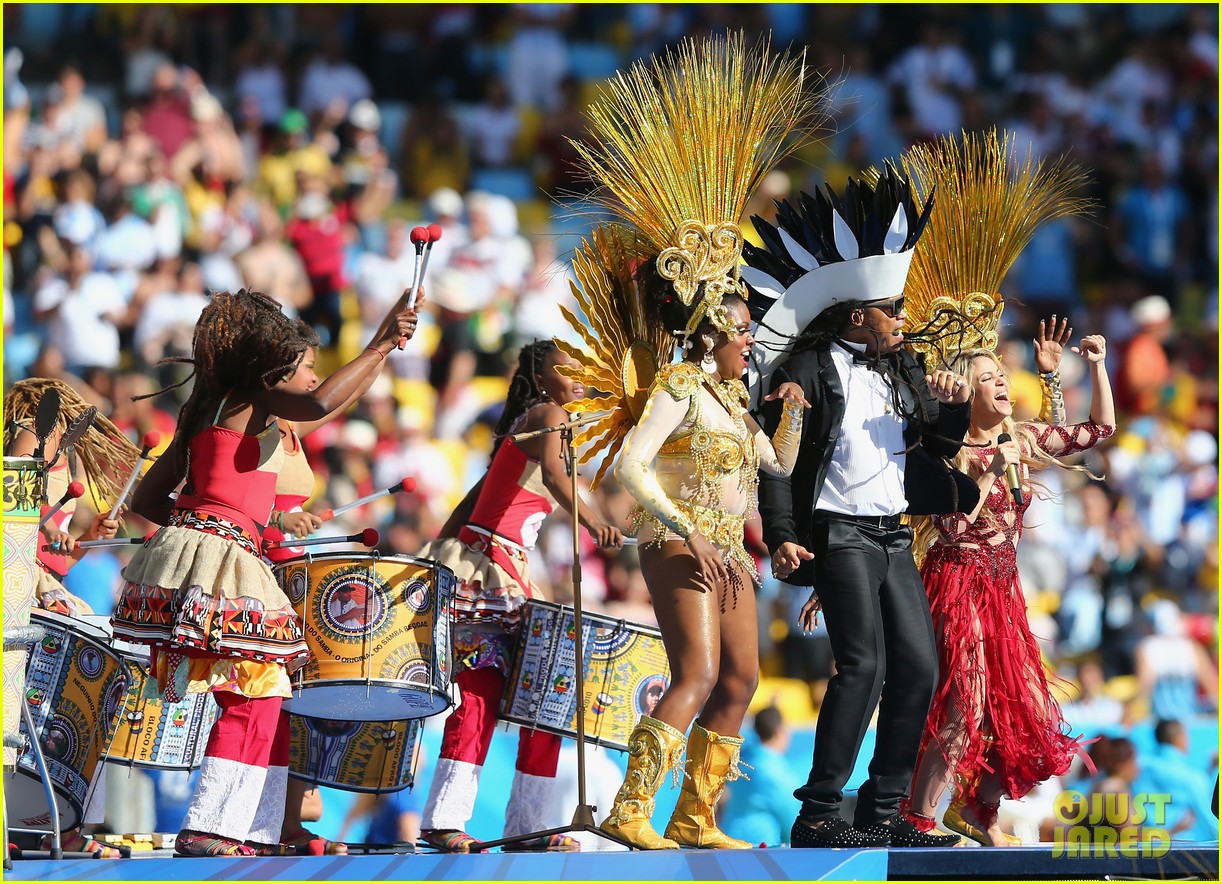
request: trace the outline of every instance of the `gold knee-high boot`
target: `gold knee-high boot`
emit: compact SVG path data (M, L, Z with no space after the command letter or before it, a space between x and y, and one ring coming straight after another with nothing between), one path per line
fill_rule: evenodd
M629 739L628 766L625 779L617 794L610 814L599 827L626 840L641 849L677 849L679 845L657 833L649 822L655 807L654 798L668 771L680 763L684 742L684 735L669 725L648 716L642 716Z
M730 837L716 828L715 811L726 782L740 778L739 763L743 737L721 736L694 723L688 742L686 772L676 807L665 832L665 836L684 846L707 848L751 849L751 843Z

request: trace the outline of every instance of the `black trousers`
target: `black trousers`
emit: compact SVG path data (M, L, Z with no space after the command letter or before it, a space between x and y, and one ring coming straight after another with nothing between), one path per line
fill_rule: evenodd
M814 553L815 587L826 623L837 669L829 684L818 718L811 771L806 783L793 794L802 801L801 817L813 821L839 816L842 792L851 773L874 709L879 708L876 745L867 780L859 790L854 825L863 827L892 816L910 787L923 729L938 675L935 636L927 598L912 556L912 529L890 521L886 525L815 513L810 550Z

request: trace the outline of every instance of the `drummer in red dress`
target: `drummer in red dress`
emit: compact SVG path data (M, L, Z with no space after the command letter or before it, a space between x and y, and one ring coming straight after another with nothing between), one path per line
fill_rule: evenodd
M534 547L540 527L557 502L567 510L575 505L564 469L559 433L551 433L518 443L507 435L562 424L570 418L561 405L582 398L585 389L560 375L555 368L572 363L550 340L524 346L499 425L490 469L452 514L437 540L427 545L421 554L451 569L457 580L453 637L457 683L463 699L446 721L441 749L422 819L422 840L446 852L472 852L481 845L464 830L472 814L482 766L486 758L526 602L540 595L528 576L528 551ZM522 728L516 770L506 812L504 835L508 837L545 829L552 800L560 743L558 735ZM621 533L579 499L578 518L601 547L622 547ZM563 850L579 849L579 843L569 836L556 835L518 847Z
M113 618L116 638L152 646L151 672L167 701L191 693L212 692L222 710L210 735L197 786L175 845L180 854L192 856L253 856L253 844L275 844L281 835L288 767L268 762L286 756L288 728L280 706L290 694L288 670L302 665L307 654L301 624L261 554L262 535L271 516L284 451L277 419L317 420L341 408L402 338L415 333L416 311L402 308L381 338L316 388L303 390L295 380L312 343L272 298L244 290L217 294L197 322L193 343L194 388L179 414L176 438L136 488L132 510L163 527L139 549L123 573L125 584ZM177 500L170 495L183 484Z
M89 408L89 404L70 386L56 379L32 378L16 382L4 398L4 452L13 457L31 457L39 444L32 425L39 400L52 388L59 394L61 403L57 423L45 442L44 455L50 468L47 472L47 503L42 506L41 516L45 518L62 498L73 480L83 481L92 491L95 514L80 538L73 538L68 530L77 508L77 500L70 498L42 529L47 542L40 544L35 571L35 601L40 608L67 616L80 616L93 613L90 606L62 584L67 573L88 551L75 545L80 541L114 538L120 526L119 519L108 519L108 513L122 493L122 483L139 458L139 451L110 420L99 414L83 437L61 452L59 444L67 427ZM90 826L103 822L105 802L104 766L97 766L97 780L89 785L89 800L84 810L83 825ZM102 851L103 858L118 858L120 851L97 842L77 828L65 833L61 843L65 850L80 852ZM43 849L51 845L48 835Z

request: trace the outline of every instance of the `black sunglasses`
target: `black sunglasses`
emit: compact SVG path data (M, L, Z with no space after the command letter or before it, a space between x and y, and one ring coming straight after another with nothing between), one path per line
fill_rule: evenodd
M873 303L866 305L883 311L893 318L904 311L905 305L905 295L902 295L894 300L880 303Z

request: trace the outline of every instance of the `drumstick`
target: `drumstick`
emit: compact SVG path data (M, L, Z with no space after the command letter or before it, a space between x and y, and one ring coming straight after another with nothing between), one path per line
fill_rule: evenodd
M373 501L400 491L407 493L413 492L416 487L416 480L411 477L406 477L398 484L371 494L336 509L327 509L318 515L324 522L344 513Z
M360 543L368 547L375 547L380 541L380 536L378 530L371 528L367 528L352 535L315 538L304 540L289 540L265 545L263 549L276 549L290 547L300 547L332 543Z
M157 529L149 532L143 537L96 539L77 543L75 547L85 549L109 547L109 546L134 545L143 544L157 533Z
M416 227L410 232L409 237L415 249L415 260L413 276L408 303L408 309L414 309L416 298L416 291L422 277L422 263L424 249L430 238L428 229L424 227ZM407 337L401 337L398 346L400 350L405 348Z
M409 300L409 308L414 308L417 300L419 287L422 285L427 273L433 243L437 242L442 237L442 228L436 224L429 224L426 229L429 238L425 248L423 262L420 273L420 278L413 290Z
M147 431L142 440L142 449L139 460L135 464L119 498L107 518L113 521L116 517L131 491L143 465L150 459L152 449L160 443L160 434L154 430Z
M121 538L98 539L76 543L76 548L84 549L101 548L117 546L144 544L145 539L140 537Z
M41 518L39 524L40 529L58 513L69 500L80 498L83 494L85 490L84 485L78 481L73 481L69 485L63 496L46 515Z

